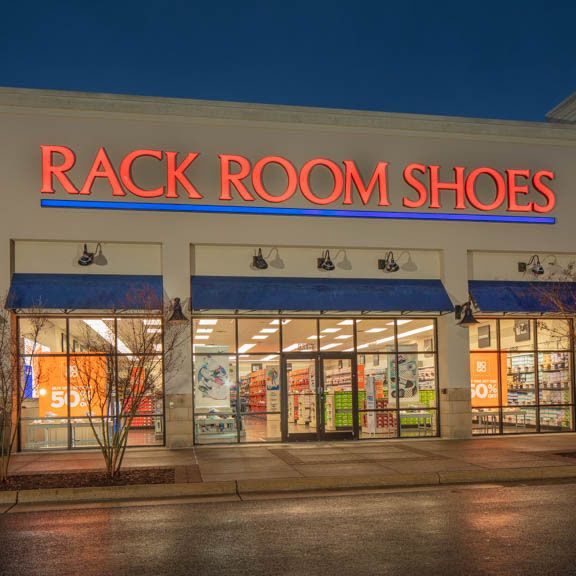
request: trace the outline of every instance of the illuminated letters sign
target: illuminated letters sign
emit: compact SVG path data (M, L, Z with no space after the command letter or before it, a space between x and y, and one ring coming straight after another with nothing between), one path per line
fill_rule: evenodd
M344 160L341 164L326 158L312 158L297 168L289 159L278 156L268 156L252 161L242 155L222 154L218 155L219 182L217 204L208 204L202 191L193 182L194 167L202 160L199 152L181 153L151 149L133 150L115 164L103 147L98 150L86 175L74 170L76 156L73 150L65 146L45 145L41 147L42 169L41 193L45 195L65 191L68 199L42 198L41 206L103 209L237 213L316 216L480 221L554 224L555 218L548 215L555 207L556 197L551 185L556 175L550 170L509 169L500 170L487 166L468 168L462 166L444 167L445 176L441 178L439 165L412 163L402 167L393 167L383 161L377 162L368 178L363 177L354 160ZM160 185L148 188L134 173L144 158L157 164ZM105 183L113 200L92 200L92 189L96 182ZM283 184L271 186L265 183L264 173L272 165L282 176ZM392 169L398 170L403 182L402 190L390 190L389 175ZM313 173L329 177L330 184L327 188L314 185ZM285 205L297 199L304 208Z

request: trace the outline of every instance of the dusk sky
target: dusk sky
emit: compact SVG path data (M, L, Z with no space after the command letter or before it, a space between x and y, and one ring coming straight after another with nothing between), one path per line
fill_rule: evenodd
M543 121L545 113L576 89L576 44L573 31L576 9L574 2L411 2L343 1L149 2L100 1L5 2L0 23L0 86L5 86L135 94L142 95L345 108L397 112Z

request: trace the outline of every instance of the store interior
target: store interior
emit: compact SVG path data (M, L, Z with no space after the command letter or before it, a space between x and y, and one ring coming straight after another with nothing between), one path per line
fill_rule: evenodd
M195 429L196 443L248 442L306 440L354 437L354 411L357 410L357 438L383 438L436 435L437 431L437 399L435 321L429 318L239 318L202 318L194 318ZM286 421L286 433L282 434L283 415Z
M128 437L128 445L137 446L161 445L164 441L163 425L162 334L161 318L149 316L145 318L123 317L45 317L40 320L29 318L19 318L20 349L23 393L20 443L23 450L82 448L97 446L94 428L100 435L103 424L113 431L121 414L132 413L132 402L138 403ZM144 362L138 362L137 357L145 350L153 351ZM137 373L138 364L150 374ZM146 388L144 392L138 391L142 386Z
M473 433L480 435L571 431L573 427L573 357L572 328L569 320L549 318L530 319L526 318L507 319L480 319L479 324L470 328L470 363L473 418Z

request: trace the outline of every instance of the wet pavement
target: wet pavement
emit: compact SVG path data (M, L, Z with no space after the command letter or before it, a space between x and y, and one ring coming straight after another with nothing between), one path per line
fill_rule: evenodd
M424 472L470 471L487 469L557 467L576 466L576 458L564 458L557 453L576 450L576 434L557 434L552 435L479 438L464 440L425 439L402 441L327 442L317 443L220 446L198 446L194 448L177 450L163 449L130 449L125 458L125 467L175 466L176 482L182 483L256 479L359 476L403 474L407 475ZM64 452L24 453L15 455L11 469L14 474L60 471L85 471L104 467L102 456L97 450Z
M417 489L393 492L238 502L220 502L0 515L0 574L14 576L66 576L251 575L337 576L342 575L459 575L568 575L576 573L576 549L573 542L576 531L576 483L532 486Z

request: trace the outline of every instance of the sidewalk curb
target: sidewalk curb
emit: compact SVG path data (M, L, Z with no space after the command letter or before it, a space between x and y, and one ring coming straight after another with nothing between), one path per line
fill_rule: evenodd
M13 505L17 503L18 493L17 491L0 491L0 505Z
M182 484L166 484L79 488L24 490L18 492L18 504L32 504L66 502L112 501L117 500L175 498L236 495L236 483L232 481L219 482L196 483Z
M576 478L576 466L546 466L548 467L460 470L429 473L333 477L261 479L179 484L145 485L81 488L44 489L0 492L0 504L12 505L96 502L127 500L144 500L217 496L239 496L246 495L337 490L372 489L398 487L470 484Z

